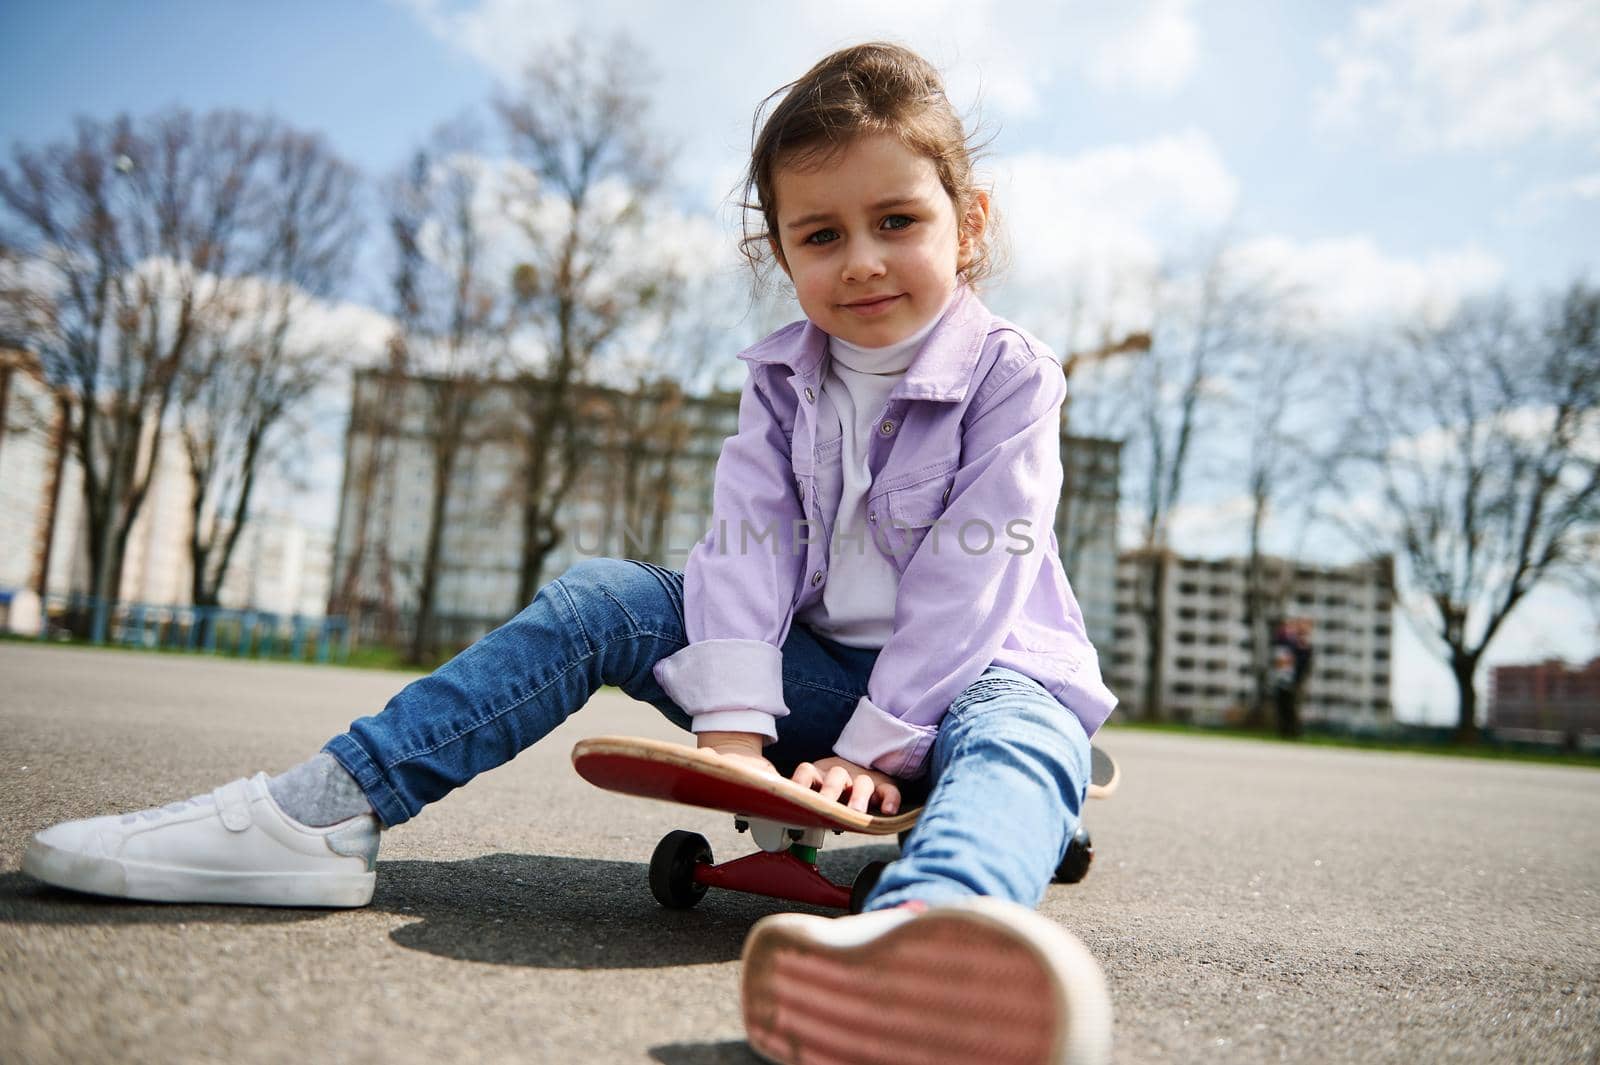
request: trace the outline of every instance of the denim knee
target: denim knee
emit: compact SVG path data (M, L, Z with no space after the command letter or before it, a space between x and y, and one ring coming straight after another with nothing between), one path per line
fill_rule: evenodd
M1079 801L1090 775L1090 742L1076 716L1032 678L1002 667L992 666L955 699L936 740L934 754L936 769L941 770L958 754L980 754L984 757L1026 762L1058 779L1066 792Z
M681 576L650 564L628 559L597 557L582 560L574 564L553 582L571 602L586 633L597 640L610 636L652 635L668 638L681 638L683 634Z
M637 560L597 557L577 561L540 593L563 596L588 650L601 658L602 680L635 695L633 688L645 683L654 684L649 672L658 658L674 652L686 642L683 618L681 574Z

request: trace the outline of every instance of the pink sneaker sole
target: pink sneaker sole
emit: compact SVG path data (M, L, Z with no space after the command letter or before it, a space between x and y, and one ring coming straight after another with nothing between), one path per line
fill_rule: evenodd
M838 920L791 914L766 918L754 928L744 950L743 1005L748 1041L760 1056L783 1065L957 1065L1024 1065L1103 1062L1110 1054L1110 1004L1099 965L1075 938L1046 919L1014 904L979 899L919 914L871 914Z

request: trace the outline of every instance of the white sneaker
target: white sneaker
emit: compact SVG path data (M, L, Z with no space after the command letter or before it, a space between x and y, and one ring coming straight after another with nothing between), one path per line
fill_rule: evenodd
M265 772L191 799L140 812L64 822L37 833L28 844L21 869L47 884L89 893L153 901L354 908L368 903L373 895L379 835L377 819L368 813L322 829L305 826L285 815L268 792Z
M976 898L924 909L913 906L833 919L801 914L777 914L756 923L744 945L740 996L749 1044L763 1059L785 1065L938 1063L942 1065L1035 1065L1039 1063L1086 1065L1109 1060L1112 1010L1102 971L1090 952L1070 933L1023 906L996 899Z

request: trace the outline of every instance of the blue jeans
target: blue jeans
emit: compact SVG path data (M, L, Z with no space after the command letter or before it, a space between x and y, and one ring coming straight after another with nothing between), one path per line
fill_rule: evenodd
M605 683L654 706L680 727L691 728L690 717L669 698L653 677L653 664L685 646L682 574L639 561L597 557L580 562L540 590L528 607L433 673L404 687L378 715L360 718L324 747L355 777L385 826L400 824L478 774L502 764L559 726ZM1090 770L1090 744L1077 718L1030 677L992 666L956 699L938 732L926 781L911 783L909 796L928 791L926 809L897 860L884 873L866 906L874 910L912 900L936 903L974 894L1037 905L1078 824ZM878 651L841 645L796 622L782 648L784 696L791 713L777 722L778 739L763 752L786 775L802 762L826 758L865 690Z

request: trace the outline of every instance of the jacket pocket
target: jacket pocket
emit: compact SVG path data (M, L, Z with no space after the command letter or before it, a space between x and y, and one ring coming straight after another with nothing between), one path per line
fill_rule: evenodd
M869 503L869 525L873 526L875 539L901 572L922 546L934 524L944 513L955 477L954 469L889 491L881 497L881 501ZM941 526L931 549L942 554L956 545L951 530Z

